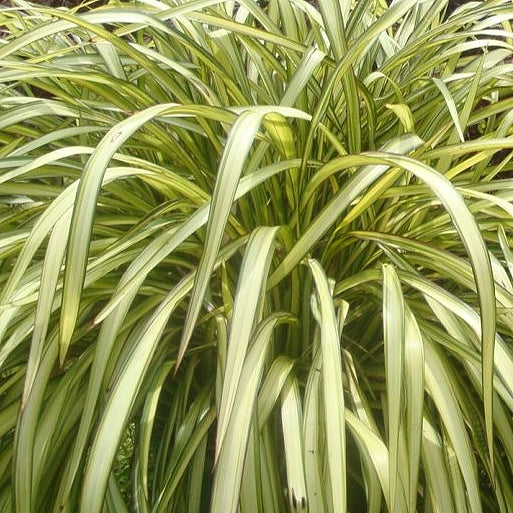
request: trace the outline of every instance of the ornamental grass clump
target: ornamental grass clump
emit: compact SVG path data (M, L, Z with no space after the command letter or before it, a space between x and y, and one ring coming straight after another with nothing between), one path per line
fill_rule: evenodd
M453 11L445 0L303 1L141 0L73 10L50 8L15 0L0 12L0 231L0 513L161 513L404 512L505 513L513 509L513 320L513 179L513 3L505 0L466 3Z

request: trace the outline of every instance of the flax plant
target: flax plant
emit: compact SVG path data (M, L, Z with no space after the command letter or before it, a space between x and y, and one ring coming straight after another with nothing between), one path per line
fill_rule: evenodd
M139 0L67 10L15 0L0 14L0 513L298 513L392 512L505 513L513 510L513 250L513 78L513 2L506 0L467 3L454 10L446 0L318 0L238 0Z

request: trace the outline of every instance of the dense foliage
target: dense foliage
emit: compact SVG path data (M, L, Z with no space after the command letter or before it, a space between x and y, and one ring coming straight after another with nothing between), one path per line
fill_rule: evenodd
M339 0L303 1L142 0L73 11L43 7L17 0L0 12L0 512L99 513L232 512L507 512L513 510L513 300L512 207L513 3L505 0L466 3L452 12L446 0Z

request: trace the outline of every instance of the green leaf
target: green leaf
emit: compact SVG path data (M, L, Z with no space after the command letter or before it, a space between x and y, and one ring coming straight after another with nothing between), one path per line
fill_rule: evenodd
M443 453L443 443L433 425L425 416L423 422L423 433L422 454L424 465L426 469L426 477L430 500L440 511L454 512L454 507L449 479Z
M321 403L322 399L320 393L320 371L322 363L322 352L317 348L309 373L305 391L303 427L304 445L305 480L308 502L308 508L311 513L323 513L326 511L325 496L323 492L323 483L321 475L322 463L322 445L319 440L322 440L322 418L320 418L320 412L322 412Z
M462 128L460 122L455 102L448 88L445 83L441 80L433 77L433 81L442 94L446 103L448 109L456 129L458 135L461 142L465 140Z
M205 244L205 250L198 265L198 273L196 278L184 327L177 365L179 365L193 332L196 321L199 315L204 295L210 279L213 265L221 243L225 228L243 170L244 164L264 116L273 113L288 115L296 111L284 109L261 108L243 111L234 124L229 134L219 167L213 194L211 207L208 220Z
M313 276L318 297L319 309L320 344L322 355L321 373L325 419L327 457L331 488L331 498L334 511L345 512L347 508L346 469L346 453L344 392L342 378L343 374L341 358L340 337L333 302L326 277L322 268L318 262L310 259L308 263Z
M462 473L469 499L470 510L474 513L480 513L482 509L479 491L479 483L475 462L461 412L456 400L451 384L451 379L446 370L446 365L439 355L437 350L430 343L424 345L425 349L426 364L425 377L427 389L436 405L452 443L459 466Z
M127 119L111 129L105 136L89 159L80 180L73 210L66 260L64 284L60 326L60 347L59 356L60 364L63 365L76 323L86 270L92 229L97 200L105 171L114 154L129 137L145 123L173 106L169 104L152 107Z
M318 172L319 175L328 176L338 170L342 170L350 167L363 165L362 169L353 176L328 203L297 241L295 245L288 253L274 272L270 279L269 287L273 287L290 272L311 249L349 205L366 189L388 170L389 166L380 162L379 157L375 158L366 155L356 156L345 156L334 159ZM408 153L423 143L417 136L405 136L397 141L388 150Z
M89 458L85 471L84 482L81 494L81 506L80 513L97 513L101 512L111 466L124 428L145 374L149 367L156 345L164 330L169 318L179 302L192 287L193 276L191 274L175 287L149 320L132 351L120 372L112 390L92 444Z
M23 396L25 400L30 393L41 359L43 352L54 301L55 293L66 247L65 243L71 220L71 211L58 220L52 232L48 245L43 268L40 287L33 332L32 336L31 347L27 368Z
M215 471L210 512L215 513L225 512L234 513L238 510L239 491L251 422L256 404L258 388L262 374L268 347L275 326L286 319L282 314L276 314L263 321L254 335L250 350L245 358L232 407L229 412L229 417L226 429L226 434L222 442Z
M226 364L219 408L218 427L216 442L216 460L222 445L227 429L229 419L234 406L235 396L239 387L240 378L250 340L251 335L256 324L260 321L263 304L263 298L268 271L271 261L277 228L261 227L254 231L249 239L241 269L234 304L233 314L229 334Z
M404 132L415 132L414 119L410 109L406 104L400 103L402 104L386 104L386 107L394 112L399 119L403 127Z
M273 361L262 385L258 400L258 411L259 429L262 430L279 398L285 383L293 367L294 363L288 356L280 356Z
M379 436L375 433L364 423L359 419L350 411L346 410L345 418L347 425L361 450L365 459L367 459L372 463L380 481L382 490L389 510L391 510L391 505L389 492L390 488L389 479L389 471L388 452L385 445Z
M302 419L302 412L298 382L292 374L287 380L282 390L281 413L281 419L283 434L287 483L286 493L290 510L293 511L305 502L306 498L305 472L303 455L304 453L303 449L304 443L301 429Z
M260 112L247 111L240 115L231 129L220 164L212 198L212 202L207 227L205 250L198 266L198 273L195 281L182 337L177 365L179 365L188 344L201 308L203 298L210 279L213 265L218 252L238 184L243 171L243 166L261 123L264 114Z
M137 338L132 345L132 349L117 374L93 441L82 487L81 512L100 513L107 484L108 476L122 433L132 409L138 392L141 386L168 320L179 303L192 288L195 273L191 273L181 280L170 292L146 323L140 333L136 332L132 336ZM77 445L78 450L73 456L72 465L76 468L80 458L81 446ZM226 257L237 248L237 243L220 254L221 259ZM94 407L95 396L90 404ZM91 428L84 423L84 429Z
M421 452L422 431L423 427L422 420L424 400L424 351L422 333L415 318L410 309L406 307L405 328L405 367L406 401L406 426L409 466L408 470L409 484L408 506L410 513L415 513L417 501L419 469Z
M399 502L399 497L402 493L398 467L399 463L399 441L403 404L403 383L405 351L405 309L404 300L399 280L393 266L386 265L382 267L383 277L383 312L384 334L388 413L389 464L390 488L390 498L392 510L397 510Z

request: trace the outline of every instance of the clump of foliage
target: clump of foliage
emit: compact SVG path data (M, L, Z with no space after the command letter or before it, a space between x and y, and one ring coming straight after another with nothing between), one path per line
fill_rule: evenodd
M445 0L303 1L141 0L76 11L47 8L17 0L1 11L0 80L0 511L69 513L260 512L505 512L513 510L513 366L511 313L513 306L512 205L513 7L505 0L466 3L451 13Z

